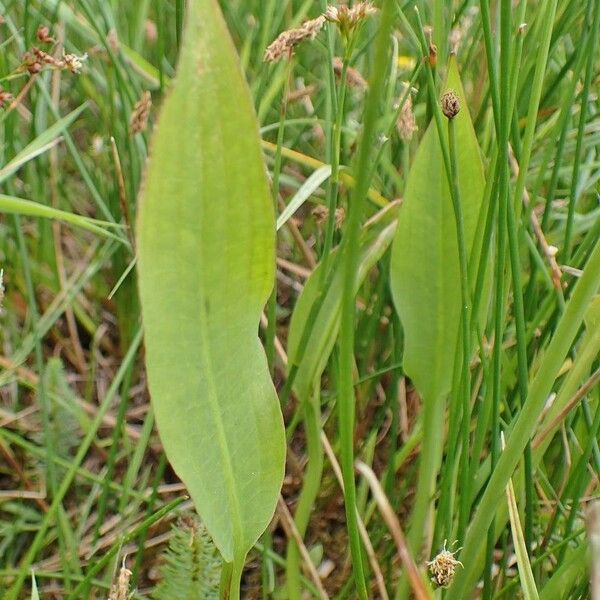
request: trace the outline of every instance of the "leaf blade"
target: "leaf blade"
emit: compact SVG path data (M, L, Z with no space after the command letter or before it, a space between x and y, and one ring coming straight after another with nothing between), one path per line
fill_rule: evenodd
M187 486L201 516L226 562L240 562L271 520L283 477L285 442L281 411L257 334L258 321L274 280L274 216L258 141L258 130L249 94L217 2L191 2L176 84L163 109L155 136L138 223L140 288L145 325L149 381L159 432L172 465Z
M440 398L450 392L455 352L459 335L461 294L455 219L436 125L431 122L422 140L408 177L405 198L392 250L391 279L392 298L405 330L404 368L424 398ZM472 249L481 208L485 183L480 151L468 110L464 92L455 60L451 60L446 87L454 89L459 97L462 109L455 118L460 195L463 210L465 235L468 251Z

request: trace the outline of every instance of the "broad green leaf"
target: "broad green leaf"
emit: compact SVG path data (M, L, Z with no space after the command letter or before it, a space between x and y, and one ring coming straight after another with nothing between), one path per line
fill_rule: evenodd
M146 358L151 396L159 431L168 458L190 492L198 512L226 561L240 567L245 555L265 529L273 515L284 473L285 445L282 415L258 336L259 318L274 281L275 220L259 144L257 124L244 78L216 0L190 2L176 82L163 107L153 141L150 161L141 201L138 228L138 263L141 300L146 336Z
M423 399L433 401L449 393L460 325L461 298L457 241L455 219L437 129L432 120L421 142L408 177L405 198L392 250L391 287L394 302L405 331L404 367ZM454 89L459 96L462 108L455 120L459 187L461 199L467 248L473 246L485 185L483 167L477 142L455 60L451 58L446 88Z
M304 399L309 395L314 381L324 370L336 340L340 324L343 280L343 274L338 267L338 254L336 253L332 267L336 270L313 327L304 356L298 356L300 342L318 292L321 270L318 266L308 280L296 304L291 321L288 340L288 349L290 364L300 362L294 385L294 389L299 398ZM398 205L392 204L382 211L376 222L363 231L360 251L359 268L356 279L357 292L369 271L387 250L393 238L397 223Z

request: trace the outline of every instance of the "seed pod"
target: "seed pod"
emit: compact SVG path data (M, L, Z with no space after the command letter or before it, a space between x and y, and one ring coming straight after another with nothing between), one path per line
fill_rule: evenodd
M452 119L459 113L460 109L460 101L458 96L454 90L447 90L443 95L441 99L441 105L442 111L448 119Z

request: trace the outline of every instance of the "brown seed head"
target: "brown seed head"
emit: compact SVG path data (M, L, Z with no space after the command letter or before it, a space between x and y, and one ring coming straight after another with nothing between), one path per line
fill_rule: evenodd
M412 98L409 94L400 112L397 123L397 127L400 138L405 141L411 140L413 135L418 129L418 128L413 110Z
M431 43L429 45L429 53L428 57L429 63L432 68L435 68L437 65L437 58L438 52L437 47L435 44Z
M305 22L298 28L285 31L280 34L267 48L264 55L265 62L276 62L285 56L290 56L297 45L308 39L314 39L322 28L325 22L325 17L321 16Z
M447 90L443 95L441 99L441 105L442 111L448 119L452 119L459 113L460 109L460 101L458 96L454 90Z
M128 600L130 594L129 591L130 580L133 573L125 566L125 562L123 562L116 582L111 587L109 594L108 600Z
M347 5L343 4L338 7L334 6L327 6L324 16L327 20L337 25L342 35L347 36L355 30L359 24L371 15L377 13L377 8L373 6L371 2L361 1L350 8Z
M149 117L152 104L151 95L149 91L144 91L141 98L134 106L130 120L130 132L135 135L136 134L144 131L147 127Z
M50 35L50 31L48 27L43 25L40 25L37 30L36 35L37 38L40 43L49 44L56 42Z
M367 82L362 76L358 70L348 66L346 74L347 78L347 82L350 87L361 89L365 89L369 86ZM333 65L334 73L339 77L341 76L343 69L343 60L339 57L334 57L333 61Z
M329 214L329 210L326 206L322 205L317 205L312 211L312 213L315 218L316 223L321 226L327 221ZM346 215L344 207L339 207L335 209L334 220L335 227L338 229L342 226Z
M31 50L25 52L22 58L22 64L21 68L27 71L31 74L35 74L40 72L42 68L42 61L37 53L42 53L36 47Z

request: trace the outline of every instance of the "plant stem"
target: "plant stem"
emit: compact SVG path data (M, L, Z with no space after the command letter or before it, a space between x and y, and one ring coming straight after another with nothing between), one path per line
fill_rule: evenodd
M502 0L500 23L500 96L498 120L498 159L499 163L497 235L497 264L495 276L494 337L492 376L492 393L491 456L492 470L499 459L500 447L500 408L502 400L502 344L504 335L505 315L505 268L507 237L506 225L509 190L509 182L508 145L511 115L510 104L510 92L511 22L511 0ZM493 594L492 567L495 542L495 518L493 514L487 536L487 546L483 596L484 600L490 600Z
M280 187L280 178L282 162L282 148L284 140L285 124L287 109L287 100L290 88L290 81L293 69L293 58L291 54L287 57L287 68L286 83L283 92L280 109L280 116L277 139L277 145L273 170L272 192L274 209L276 216L278 212L278 202ZM267 326L265 340L265 351L270 372L272 377L274 375L276 324L277 310L277 278L276 276L277 268L275 265L275 275L272 292L267 303Z
M323 455L320 438L321 432L321 419L319 386L316 385L311 400L304 402L304 419L307 447L308 463L304 478L302 490L298 502L294 518L297 530L302 537L305 535L314 503L318 494L323 470ZM286 568L287 589L290 600L299 600L301 596L300 555L297 544L290 538L288 545Z
M507 436L506 448L498 460L472 519L464 543L464 548L460 558L465 567L459 571L449 591L451 598L464 598L468 590L473 589L474 582L479 575L481 542L493 519L507 482L512 475L537 424L542 410L565 358L578 332L590 302L596 293L600 282L600 242L597 242L581 276L577 282L563 314L540 363L540 367L529 389L528 398L510 430Z
M589 51L587 55L587 62L584 82L581 97L581 105L575 153L573 160L573 167L567 217L562 256L563 262L568 263L571 257L572 251L572 242L575 211L578 198L579 176L583 138L585 129L591 83L594 76L596 61L596 48L598 36L600 35L600 2L596 2L593 22L592 27Z
M347 75L355 37L353 36L345 45L339 89L335 106L335 119L331 139L331 174L328 185L327 196L328 215L326 223L324 243L321 255L322 261L319 288L320 293L322 293L329 269L329 263L335 228L335 212L338 204L342 130L345 112L345 103L347 91ZM333 63L330 70L333 76Z
M471 356L470 341L471 303L468 270L468 259L458 181L458 175L455 123L453 118L448 120L448 133L451 170L450 185L452 202L455 216L458 247L462 302L461 313L462 337L462 364L461 383L460 387L462 391L462 443L463 457L461 471L461 488L464 492L461 496L461 505L459 515L458 540L462 539L465 531L469 512L468 477L469 467L470 413L470 369L469 365Z
M345 503L347 526L352 558L354 579L359 597L363 600L367 600L368 596L362 559L362 551L356 512L356 486L354 474L354 428L355 398L353 382L355 312L356 308L355 283L359 254L359 238L361 221L372 172L370 158L375 139L379 108L379 99L383 94L388 61L388 48L395 12L394 3L389 1L382 6L380 28L376 38L374 70L364 111L364 125L359 147L356 169L356 186L353 191L342 245L343 269L343 289L340 337L339 386L338 406L341 454L341 463L345 492Z

